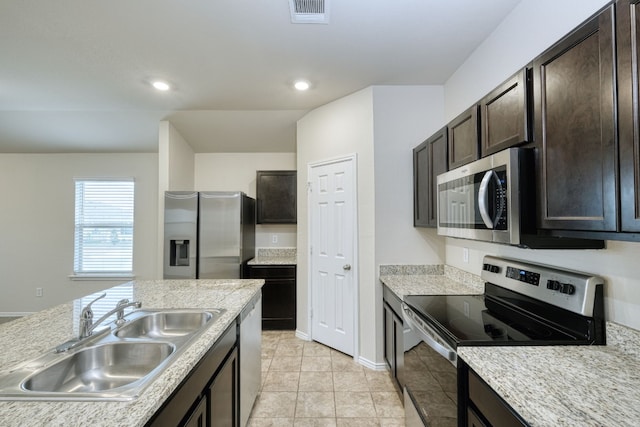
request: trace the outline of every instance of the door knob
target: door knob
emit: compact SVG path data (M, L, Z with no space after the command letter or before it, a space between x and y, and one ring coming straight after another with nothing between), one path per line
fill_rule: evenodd
M343 267L344 270L351 270L351 265L349 264L345 264Z

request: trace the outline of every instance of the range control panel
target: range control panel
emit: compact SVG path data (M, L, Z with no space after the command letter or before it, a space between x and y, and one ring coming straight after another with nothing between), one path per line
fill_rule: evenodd
M481 275L483 279L491 283L583 315L588 316L592 315L595 298L596 287L604 285L604 280L600 277L544 265L539 265L521 261L485 255Z
M540 274L522 269L517 268L509 266L506 271L506 277L526 283L535 286L539 285L540 278Z

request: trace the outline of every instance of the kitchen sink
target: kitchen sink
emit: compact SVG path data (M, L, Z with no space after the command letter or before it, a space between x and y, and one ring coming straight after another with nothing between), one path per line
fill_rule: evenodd
M41 370L27 379L22 385L25 390L39 392L70 393L84 393L99 392L115 389L132 383L143 378L155 369L175 351L175 346L165 342L113 342L105 344L101 344L79 350L72 355Z
M0 376L0 400L129 400L134 399L198 336L219 318L226 310L171 309L167 310L153 310L143 309L133 311L124 317L124 323L118 325L115 321L105 329L79 341L73 340L61 352L54 349L22 363Z
M176 337L181 337L195 333L202 328L210 321L214 318L218 318L222 312L218 310L207 311L179 310L152 312L145 310L139 310L140 317L128 321L113 333L120 338L138 338L161 339Z

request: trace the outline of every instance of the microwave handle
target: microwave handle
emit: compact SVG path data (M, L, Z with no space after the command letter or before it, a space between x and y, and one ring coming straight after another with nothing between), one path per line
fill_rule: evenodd
M490 216L488 209L488 191L489 183L495 173L494 171L487 171L484 176L481 182L478 193L478 207L483 221L487 228L492 229L494 228L493 220Z

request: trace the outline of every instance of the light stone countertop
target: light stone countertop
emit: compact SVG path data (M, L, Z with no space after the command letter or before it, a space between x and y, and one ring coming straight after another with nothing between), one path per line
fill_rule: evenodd
M640 332L608 321L606 327L607 346L484 346L458 347L458 355L485 381L532 427L581 426L636 426L640 417ZM388 287L402 300L407 295L466 294L484 294L484 284L480 277L449 266L428 266L400 265L380 267L380 281Z
M431 266L411 265L380 265L380 281L396 294L402 301L406 295L479 294L484 294L484 282L480 277L450 266L436 265Z
M638 353L640 346L640 332L608 321L606 326L607 346L534 346L458 347L458 355L531 426L636 426L640 417L640 358Z
M296 248L257 248L257 252L256 257L248 261L248 265L297 265L297 253Z
M133 299L141 301L145 309L181 308L226 309L219 319L211 325L198 337L157 377L150 384L137 399L130 401L0 401L0 425L7 427L31 425L46 426L143 426L151 417L222 334L236 319L246 304L261 290L264 280L178 280L134 281L122 286L133 286ZM73 321L78 305L72 302L54 307L14 321L0 325L0 374L9 371L15 365L52 349L57 345L77 335L77 327Z

